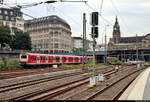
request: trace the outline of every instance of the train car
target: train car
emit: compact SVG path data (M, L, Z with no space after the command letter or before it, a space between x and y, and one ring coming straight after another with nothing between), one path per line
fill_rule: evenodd
M116 57L108 57L106 58L107 62L107 63L112 64L116 65L114 64L120 64L118 58Z
M20 53L19 56L19 64L23 66L27 66L38 65L48 65L63 64L78 64L83 62L84 61L86 62L85 57L83 60L83 57L81 56L65 55L59 55L45 54L29 53ZM87 56L87 61L88 61L93 58L89 56Z

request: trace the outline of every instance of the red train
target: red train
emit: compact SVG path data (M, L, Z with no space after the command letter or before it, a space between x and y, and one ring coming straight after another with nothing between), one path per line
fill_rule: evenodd
M29 65L48 65L52 64L50 65L59 64L71 64L78 63L82 63L83 59L83 57L81 56L65 55L59 55L45 54L29 53L20 53L19 56L19 64L24 65L22 66ZM87 61L88 61L93 58L91 56L87 56ZM84 62L86 62L86 60L84 57Z

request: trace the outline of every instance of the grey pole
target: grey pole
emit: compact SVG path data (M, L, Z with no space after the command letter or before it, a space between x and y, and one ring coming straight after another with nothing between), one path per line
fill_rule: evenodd
M106 65L107 53L107 44L106 31L106 25L105 28L105 63Z
M138 50L137 37L137 33L136 35L136 61L138 61Z
M93 33L92 31L93 35L93 77L95 77L95 33L94 32L95 26L93 26Z
M106 59L107 61L107 43L106 36L106 32L105 35L105 64L107 63Z
M87 46L86 35L86 13L85 15L85 55L86 59L85 68L86 72L88 69L86 63L87 65L87 55L86 55L88 44Z
M54 53L54 31L53 33L53 55Z
M84 60L85 52L85 13L83 13L83 40L82 38L83 42L82 55L82 60L83 58L82 62L83 68L82 66L82 71L85 71L85 64Z

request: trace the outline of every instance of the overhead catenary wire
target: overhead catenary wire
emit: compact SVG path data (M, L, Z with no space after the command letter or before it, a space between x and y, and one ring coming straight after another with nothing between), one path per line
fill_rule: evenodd
M100 14L101 16L103 4L103 0L101 0L100 9Z
M81 24L79 23L70 16L68 15L64 15L64 13L60 12L58 12L62 14L61 15L67 16L69 18L75 23L78 25ZM61 10L52 5L50 6L54 7L57 11L61 11Z
M32 16L21 11L23 14L34 19L36 18ZM13 8L5 4L2 4L10 8L11 8ZM12 10L13 10L14 9L12 9Z
M102 19L110 25L113 26L113 24L112 24L106 19L102 16L103 15L98 14L101 18ZM91 6L86 3L85 4L85 5L95 12L96 10L91 7Z
M118 14L119 14L121 19L123 23L127 29L128 31L129 29L129 28L125 22L124 18L121 16L119 11L113 1L114 0L110 0L110 1L112 5L115 9Z

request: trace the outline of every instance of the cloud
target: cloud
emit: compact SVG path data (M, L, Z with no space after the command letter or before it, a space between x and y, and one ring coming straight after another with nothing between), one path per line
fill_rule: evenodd
M140 3L139 6L146 8L150 8L150 2L143 2L145 3Z
M121 36L135 36L135 34L141 35L146 34L150 32L150 18L149 20L150 14L150 9L149 11L150 5L150 1L146 0L102 0L104 1L102 11L102 16L108 21L112 24L114 24L115 20L115 16L117 15L120 26L121 32ZM83 15L84 11L86 13L87 25L87 35L89 39L91 38L89 34L91 33L91 25L89 24L90 20L90 13L93 12L93 9L97 11L100 11L101 0L88 0L87 5L84 3L77 3L59 2L47 5L45 4L40 5L24 9L22 9L22 11L28 14L38 18L39 17L51 15L55 14L59 16L65 20L69 23L72 29L72 35L75 36L79 36L81 35L83 31L82 30ZM98 40L100 42L102 42L102 38L104 30L106 25L110 24L100 17L99 20L99 32L100 32ZM17 3L20 4L29 4L37 2L45 1L47 0L38 0L34 1L30 0L17 0ZM112 38L112 34L113 26L109 26L108 28L107 26L107 41L111 36ZM15 0L7 0L7 2L10 2L15 3ZM29 19L29 17L25 17L25 19ZM111 1L113 1L113 5L112 3ZM92 10L91 8L92 6Z

